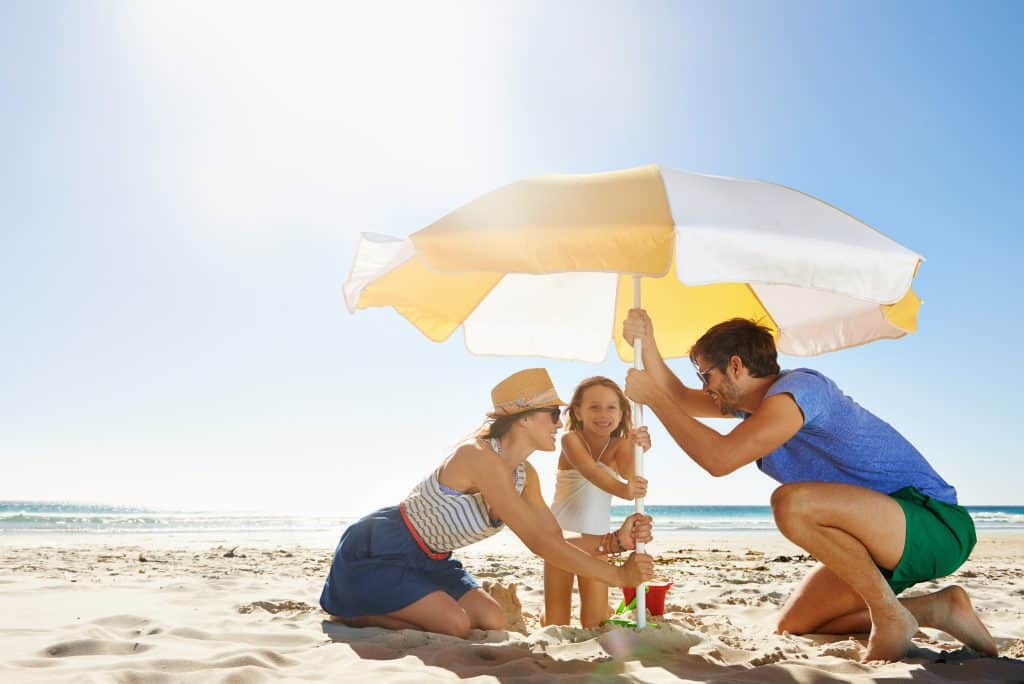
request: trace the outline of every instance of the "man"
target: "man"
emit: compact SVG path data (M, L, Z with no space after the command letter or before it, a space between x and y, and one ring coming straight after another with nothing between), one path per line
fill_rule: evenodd
M852 401L827 377L808 369L780 371L772 332L746 319L733 319L710 328L691 349L690 357L704 386L702 390L687 388L667 366L656 345L651 319L642 309L632 309L622 327L625 340L642 339L645 371L630 370L625 389L627 396L650 407L681 448L708 473L720 478L752 462L783 485L774 491L770 503L779 530L821 563L800 583L783 608L777 632L843 634L871 631L864 660L899 660L907 654L919 625L941 629L980 652L997 656L996 646L961 587L955 585L925 596L897 600L896 595L913 584L953 573L965 560L976 542L973 523L966 510L957 505L955 490L940 477L915 448L892 427ZM723 436L693 418L725 416L743 419L731 433Z

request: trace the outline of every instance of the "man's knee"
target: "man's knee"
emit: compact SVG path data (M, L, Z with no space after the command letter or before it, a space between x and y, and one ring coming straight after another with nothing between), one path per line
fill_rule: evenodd
M776 634L780 634L787 633L795 635L801 635L809 632L805 621L800 621L794 618L789 612L780 616L777 621L774 630Z
M801 587L798 586L794 593L782 608L776 618L774 630L776 634L787 633L797 635L812 633L814 628L822 621L822 613L820 600L808 600L806 596L801 596Z
M812 486L807 486L814 483L793 483L780 486L771 494L771 506L776 523L782 533L802 523L812 520L812 513L817 494Z

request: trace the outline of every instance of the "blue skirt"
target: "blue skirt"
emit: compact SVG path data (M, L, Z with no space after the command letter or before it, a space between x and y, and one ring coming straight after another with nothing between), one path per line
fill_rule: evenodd
M320 598L320 606L331 615L347 618L385 615L401 609L436 591L444 591L457 601L467 592L479 586L458 561L449 558L431 559L419 546L404 523L399 507L393 506L371 513L348 527L342 536L335 551L330 571Z

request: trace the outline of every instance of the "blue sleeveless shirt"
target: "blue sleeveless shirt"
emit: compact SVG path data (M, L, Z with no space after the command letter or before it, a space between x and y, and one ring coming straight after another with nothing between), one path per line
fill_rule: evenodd
M788 393L802 410L804 426L786 443L757 461L760 470L781 483L816 481L853 484L889 494L911 485L927 496L949 504L957 504L957 491L937 473L914 446L890 425L862 407L842 392L834 382L817 371L803 368L781 372L764 397ZM745 419L751 414L737 412L736 416Z

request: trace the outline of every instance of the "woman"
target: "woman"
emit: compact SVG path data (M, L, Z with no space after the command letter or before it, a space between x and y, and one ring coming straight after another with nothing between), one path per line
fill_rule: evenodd
M607 564L567 542L541 495L537 473L525 460L534 450L553 451L560 421L561 402L545 369L528 369L508 377L492 389L493 412L487 414L491 420L476 438L461 445L399 505L378 510L350 526L340 540L319 603L335 619L354 627L375 626L396 629L409 628L466 637L471 629L504 629L504 611L451 556L451 551L493 535L507 524L535 554L571 573L622 586L636 586L653 576L653 558L635 553L620 567ZM651 539L650 517L634 515L626 519L618 532L605 534L602 543L606 552L621 552Z

